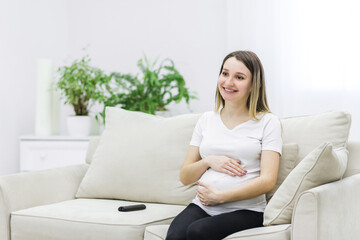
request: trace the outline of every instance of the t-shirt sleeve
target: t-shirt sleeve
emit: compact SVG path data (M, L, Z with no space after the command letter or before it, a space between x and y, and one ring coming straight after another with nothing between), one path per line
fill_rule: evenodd
M282 154L282 139L281 134L282 130L281 123L278 117L274 115L270 115L272 116L265 122L263 133L262 146L262 150L270 150L275 151L281 154Z
M190 143L190 145L194 146L198 146L199 147L201 143L203 136L203 130L205 126L204 127L206 120L206 113L204 113L199 119L196 124L194 129Z

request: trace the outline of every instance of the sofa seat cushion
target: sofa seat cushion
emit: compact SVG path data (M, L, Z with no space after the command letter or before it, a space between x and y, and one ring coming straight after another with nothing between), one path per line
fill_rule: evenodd
M163 204L145 203L147 208L145 210L130 212L118 212L118 206L126 205L139 204L135 202L112 200L92 199L76 199L53 204L36 207L18 211L11 213L11 240L30 240L69 239L80 240L85 239L90 240L107 239L105 240L120 239L142 240L144 235L145 227L154 224L167 224L171 222L173 218L183 210L185 206L179 205L169 205Z
M291 224L283 224L285 225L270 226L251 229L235 233L223 239L226 240L237 240L235 239L244 240L275 240L273 239L280 240L291 240ZM164 240L168 231L169 225L155 225L146 227L145 233L144 240Z

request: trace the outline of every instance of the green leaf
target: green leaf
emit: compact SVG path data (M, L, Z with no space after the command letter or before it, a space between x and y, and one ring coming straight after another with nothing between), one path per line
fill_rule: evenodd
M97 76L95 80L103 84L97 88L101 93L92 91L92 97L97 99L98 102L103 103L104 107L102 113L105 113L105 106L114 106L133 111L139 111L154 114L158 110L165 110L167 105L173 102L178 103L184 100L189 104L189 99L197 99L193 93L190 94L183 77L176 68L173 60L166 58L157 65L158 59L152 61L145 55L137 61L139 72L134 75L129 73L125 74L114 72L103 77L103 72L98 69L92 69L93 73ZM94 89L88 87L89 92ZM90 80L92 74L88 74ZM98 114L104 118L104 114Z

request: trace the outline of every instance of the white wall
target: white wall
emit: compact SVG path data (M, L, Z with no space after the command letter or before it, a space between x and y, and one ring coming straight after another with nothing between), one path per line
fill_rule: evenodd
M335 109L349 110L353 116L351 135L352 140L360 138L359 85L358 77L355 71L358 64L359 48L356 44L360 41L356 24L360 21L356 14L359 8L356 0L302 0L156 0L106 0L102 1L90 0L0 0L0 7L0 137L0 175L18 172L18 136L34 133L36 76L37 60L44 57L51 58L57 67L72 59L81 57L84 53L81 49L88 46L87 52L92 58L94 64L108 71L136 72L136 61L145 53L150 59L171 57L187 81L189 87L199 93L200 100L191 102L191 108L195 113L213 109L216 80L222 59L228 52L239 49L246 49L255 51L262 60L266 71L269 100L272 110L281 116L315 113ZM65 120L66 115L72 113L71 107L61 107L61 133L67 134ZM185 104L170 107L175 114L187 111Z
M229 0L228 5L229 27L227 44L228 50L237 49L250 49L257 53L262 60L264 65L270 104L272 111L280 116L290 116L316 113L334 110L346 110L352 115L352 124L350 132L350 140L360 140L360 80L357 70L359 65L360 47L360 34L359 27L360 17L358 13L360 9L360 2L353 0L273 0L269 1L265 0Z
M67 2L63 1L35 0L31 1L21 0L1 0L0 5L0 101L1 106L0 121L0 175L4 174L13 173L18 171L19 153L19 136L25 134L34 133L36 80L37 62L38 58L50 57L54 59L63 59L68 53L68 36Z
M136 65L138 59L142 57L143 53L154 60L158 57L162 59L169 57L175 61L177 67L184 76L189 85L189 88L198 91L201 101L192 101L191 108L194 112L212 108L214 92L208 90L207 86L211 84L215 91L216 78L220 62L224 54L226 34L219 34L226 23L226 6L222 0L199 0L195 1L189 0L156 0L150 1L142 0L116 1L112 0L98 1L78 0L70 3L69 14L69 32L70 52L74 55L79 57L82 53L81 49L85 46L90 45L88 51L92 58L94 63L106 70L137 73L138 69ZM187 111L186 107L182 105L173 107L173 111L179 113Z
M190 108L195 112L201 112L213 108L215 86L220 64L225 52L226 4L221 0L170 0L128 0L124 1L108 0L103 1L87 0L66 1L46 0L1 0L0 5L0 50L0 77L1 81L0 96L1 109L0 138L0 175L17 172L19 157L18 136L34 133L36 76L37 60L44 57L51 58L57 67L75 58L79 58L85 53L81 50L86 46L94 64L108 71L137 72L136 62L144 53L154 60L157 56L161 59L169 57L175 61L177 67L184 76L191 90L196 90L201 101L193 101ZM61 107L61 134L67 134L65 116L72 113L71 107ZM185 104L170 107L174 114L188 112Z

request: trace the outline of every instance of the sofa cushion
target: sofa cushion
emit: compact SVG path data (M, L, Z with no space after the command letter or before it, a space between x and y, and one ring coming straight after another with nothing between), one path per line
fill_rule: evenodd
M54 239L55 235L57 240L96 240L100 239L115 240L121 239L142 240L146 226L154 224L165 224L170 223L175 216L185 208L181 205L172 205L149 203L145 203L147 208L141 211L127 212L119 212L118 207L122 205L130 205L139 203L114 200L86 199L76 199L53 204L36 207L14 212L11 215L11 240L43 240Z
M282 149L282 154L280 158L278 175L275 187L270 192L266 193L266 200L269 201L274 194L285 179L294 168L298 158L298 145L294 143L290 143L288 144L283 144Z
M325 142L329 142L333 144L334 148L345 147L348 139L351 122L351 116L349 113L340 111L331 111L329 112L304 116L298 116L285 118L281 118L281 121L283 129L283 134L282 136L284 144L289 143L297 143L299 146L299 161L303 160L302 159L319 145Z
M275 193L266 207L264 214L264 225L279 224L286 224L291 223L291 220L294 204L298 196L304 191L326 183L338 180L342 177L346 169L348 151L343 147L334 150L332 144L328 143L323 143L306 156L294 169L288 176L279 188Z
M351 122L351 117L349 113L340 111L331 111L323 113L311 115L287 117L280 119L282 124L283 132L282 136L284 145L289 144L297 143L299 147L298 159L296 165L309 153L320 144L326 142L331 142L336 147L342 147L346 145L349 133ZM90 142L86 160L90 164L94 152L98 144L99 138L93 138Z
M235 239L244 240L275 240L273 239L280 240L290 240L291 230L291 225L285 224L286 225L281 225L265 227L256 228L250 229L235 233L223 239L226 240L237 240ZM154 225L152 226L148 226L145 231L144 240L164 240L168 231L169 225Z
M185 158L193 130L200 114L186 114L169 118L160 117L138 112L127 111L119 108L107 107L106 112L106 125L97 148L93 156L91 164L78 190L76 197L81 198L104 198L177 204L187 204L195 197L196 186L183 186L179 179L179 172Z
M101 137L99 136L91 136L89 140L89 144L87 149L86 158L85 160L87 164L91 164L92 159L95 152L99 144Z
M347 168L345 172L343 178L347 177L360 173L360 141L351 141L347 144L347 148L349 152L349 154Z

